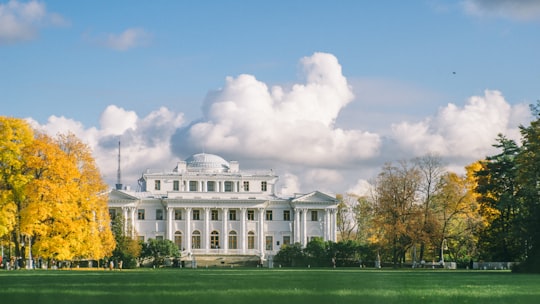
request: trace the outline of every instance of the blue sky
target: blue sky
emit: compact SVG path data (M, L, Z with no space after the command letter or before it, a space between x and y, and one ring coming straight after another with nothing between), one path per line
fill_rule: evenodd
M323 190L337 192L355 191L376 174L383 163L433 153L441 154L450 170L459 171L465 164L488 155L496 133L501 132L518 139L517 125L530 121L526 107L540 98L540 0L511 1L499 0L434 1L19 1L0 1L0 114L30 119L35 126L51 133L72 131L91 145L107 182L114 184L114 142L121 139L125 148L125 179L127 184L147 168L170 169L176 161L203 150L240 162L241 168L275 168L282 177L283 188L293 191Z

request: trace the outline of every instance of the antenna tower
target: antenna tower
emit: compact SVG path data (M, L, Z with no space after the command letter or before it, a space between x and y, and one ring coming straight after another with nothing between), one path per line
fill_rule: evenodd
M122 190L121 175L121 144L119 140L118 145L118 162L117 177L116 190Z

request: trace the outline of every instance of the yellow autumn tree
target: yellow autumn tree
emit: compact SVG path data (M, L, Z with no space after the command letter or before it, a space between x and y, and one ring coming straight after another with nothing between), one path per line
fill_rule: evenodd
M475 233L482 224L482 217L479 211L479 205L476 200L473 190L474 182L465 176L460 176L452 172L448 172L442 176L441 183L441 188L435 197L436 213L439 224L440 230L436 232L435 238L440 245L444 239L447 243L447 252L453 261L466 261L476 254L476 249L477 237Z
M16 230L18 214L22 203L26 200L25 186L31 181L32 177L26 170L26 160L24 159L23 150L33 142L33 132L27 123L22 120L10 117L0 116L0 238L4 244L11 244L11 239L16 238L16 244L18 245L20 238ZM20 246L16 246L15 254L19 255Z
M67 260L80 259L100 259L111 254L116 244L111 231L107 205L106 186L103 182L89 148L72 134L59 136L55 139L40 133L34 134L24 121L15 119L19 124L28 128L30 136L17 150L13 148L1 150L3 167L7 167L7 159L16 164L12 159L21 161L18 170L24 173L20 179L17 192L7 190L14 189L13 182L7 186L2 185L2 210L3 226L15 248L15 254L25 258L30 252L27 248L31 246L32 254L47 259ZM8 142L20 142L17 136L18 132L12 130L13 138ZM1 172L3 180L9 180L9 172L5 169ZM11 153L17 156L8 157ZM0 130L5 134L9 131ZM7 120L3 118L0 122Z
M81 245L77 251L80 258L87 258L100 259L111 254L115 247L115 243L113 234L110 228L110 220L107 203L108 199L107 192L107 185L103 182L99 171L92 156L90 148L79 140L75 135L71 134L59 135L58 142L61 149L65 152L69 159L77 168L77 176L74 180L79 191L74 203L78 206L80 215L79 219L81 226L85 228L80 231Z

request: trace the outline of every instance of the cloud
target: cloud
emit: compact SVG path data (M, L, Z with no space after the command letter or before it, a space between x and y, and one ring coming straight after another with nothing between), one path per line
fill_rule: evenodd
M63 26L67 25L67 21L60 15L56 13L51 13L47 12L45 4L38 1L30 1L25 3L14 0L11 0L4 4L0 4L0 45L7 45L32 40L37 36L40 28L48 25L57 26Z
M492 151L492 145L499 132L519 141L519 125L530 118L526 105L522 104L511 106L504 98L501 92L486 90L483 96L472 96L462 108L452 103L441 109L436 115L415 123L403 122L393 125L393 139L399 146L402 151L407 151L413 155L420 155L428 153L435 153L445 157L468 159L474 160L482 158Z
M116 182L118 140L122 141L122 169L123 183L134 186L141 173L147 169L171 171L178 161L201 151L220 155L226 159L239 161L242 170L272 169L280 178L276 190L277 194L288 195L316 190L366 195L370 189L367 181L377 176L385 162L403 160L432 153L440 155L447 167L455 172L469 163L493 154L493 144L498 133L504 133L508 138L520 140L519 126L532 120L526 104L511 105L498 90L486 90L483 95L469 97L463 105L450 103L432 111L424 110L424 115L392 123L385 120L389 127L381 124L370 133L352 125L348 129L336 127L336 120L353 100L353 90L343 74L336 58L332 54L316 53L299 61L305 82L292 85L287 90L279 86L270 87L252 75L240 75L236 77L227 77L222 88L209 93L203 104L203 117L186 125L183 115L162 107L142 117L133 110L111 105L104 109L99 120L99 126L87 128L76 120L52 115L44 125L32 124L52 135L70 131L89 144L105 179L110 186ZM359 110L358 119L363 119L366 114ZM354 101L371 105L361 98ZM429 108L429 102L421 102L423 106ZM401 97L397 94L388 100ZM409 104L405 95L403 103Z
M464 0L462 5L466 13L475 16L490 16L522 21L539 20L540 18L540 1L536 0L518 0L520 1L512 0Z
M300 62L304 75L305 83L294 84L289 91L277 85L271 88L251 75L241 75L235 78L227 77L223 88L208 95L203 108L204 116L202 120L193 124L178 137L179 142L178 146L181 150L185 145L203 148L216 153L234 154L243 157L263 159L271 159L275 161L329 168L353 161L368 158L377 153L380 142L379 135L359 130L348 130L334 127L339 112L353 99L353 94L337 60L332 54L316 53L311 56L303 58Z
M122 165L123 184L133 185L144 170L149 169L172 170L179 158L172 153L170 148L172 136L184 122L183 114L173 112L163 107L141 118L134 112L112 105L106 108L100 117L100 126L86 129L80 122L63 117L51 116L45 124L41 125L30 118L29 120L33 127L53 136L59 133L72 132L92 148L94 156L104 178L112 186L116 181L118 141L121 141Z
M141 46L145 46L149 43L151 36L147 31L141 28L129 28L119 34L115 34L111 33L104 38L99 39L99 43L104 46L118 51L124 51Z

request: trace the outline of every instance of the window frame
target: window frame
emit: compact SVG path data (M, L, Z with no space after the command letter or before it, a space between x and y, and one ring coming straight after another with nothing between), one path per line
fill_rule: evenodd
M254 221L255 219L255 211L253 210L249 210L248 208L246 215L248 221Z
M237 213L235 209L228 211L229 215L228 214L229 221L237 221Z
M182 220L182 210L180 209L174 209L174 219L177 220Z
M156 209L155 216L156 216L156 220L164 220L164 214L163 209Z
M286 221L290 221L291 219L290 214L291 216L291 214L290 210L283 210L283 220Z
M137 212L137 219L140 220L145 220L145 209L138 209Z

